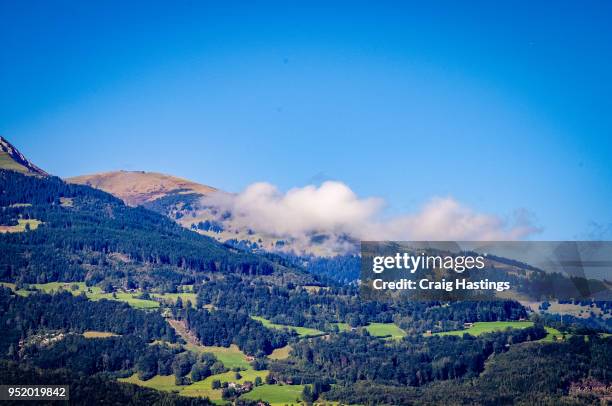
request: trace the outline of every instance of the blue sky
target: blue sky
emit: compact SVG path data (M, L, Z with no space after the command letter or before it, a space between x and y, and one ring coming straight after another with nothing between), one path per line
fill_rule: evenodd
M612 2L606 1L568 2L435 2L427 7L396 2L280 3L134 2L59 2L1 1L0 8L0 131L39 166L62 177L118 169L159 171L184 177L231 191L239 191L255 181L267 181L284 190L329 179L344 181L359 195L384 197L390 213L413 211L433 196L451 197L480 212L509 216L517 209L527 209L543 231L532 239L565 239L590 237L593 223L610 230L612 191Z

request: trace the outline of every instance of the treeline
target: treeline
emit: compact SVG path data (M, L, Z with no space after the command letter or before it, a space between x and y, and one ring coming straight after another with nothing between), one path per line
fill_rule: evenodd
M152 201L143 203L143 207L161 214L165 216L177 219L182 217L182 211L193 211L198 204L199 200L204 196L200 194L191 192L187 189L176 189L159 198Z
M0 358L17 360L44 369L54 370L64 368L77 375L91 376L100 373L130 374L136 372L144 381L156 375L175 375L178 384L186 384L202 380L211 375L221 373L227 370L212 354L193 354L172 343L177 338L173 330L158 313L133 309L124 303L104 300L93 302L82 296L75 297L66 291L52 295L34 294L27 297L14 296L8 289L0 287L0 322L3 326L3 334L0 338ZM89 339L80 334L87 330L111 332L119 335L98 339ZM151 340L158 340L157 344L152 344Z
M222 363L218 361L214 355L210 353L195 354L186 350L174 357L171 367L171 372L175 377L175 383L178 385L187 385L204 379L210 376L229 371ZM149 378L143 373L144 369L139 364L139 377L144 380ZM151 362L151 373L150 377L154 376L155 365ZM164 373L156 372L160 375L168 375L168 373Z
M411 336L395 343L371 337L367 334L349 333L342 333L326 339L304 340L292 345L292 358L269 365L273 376L280 381L296 383L311 383L316 380L344 385L351 385L361 381L368 381L386 385L420 386L433 381L477 376L483 370L485 360L493 354L498 354L507 350L509 345L521 342L542 339L547 333L541 325L525 329L517 329L483 335L476 337L466 335L462 338L450 336L437 336L431 337Z
M349 386L334 385L324 396L326 400L339 401L349 404L400 404L407 405L462 404L497 405L503 404L580 405L599 405L604 403L606 394L593 389L597 385L604 388L611 384L612 370L612 338L591 337L587 340L580 336L572 336L566 342L552 343L536 343L511 346L508 351L494 356L487 364L486 371L475 378L464 378L457 380L436 381L421 387L403 387L395 385L385 385L373 382L361 381ZM581 386L584 390L575 390Z
M587 318L570 315L550 314L546 313L539 316L544 320L547 325L572 334L589 335L593 335L601 332L612 333L612 317L607 317L605 314L599 315L592 314Z
M51 370L65 368L75 374L90 376L100 373L113 373L121 375L136 373L140 379L147 380L157 375L174 375L176 385L187 385L204 379L209 376L227 371L223 364L217 360L213 354L195 354L177 347L160 344L151 345L141 338L133 335L112 337L101 339L88 339L78 335L68 335L50 345L27 346L21 358L40 368Z
M106 331L124 335L134 335L145 341L157 339L163 339L173 342L177 340L174 330L168 326L159 313L147 313L141 310L134 309L125 303L114 301L102 300L94 302L83 296L74 296L66 291L52 295L38 293L25 297L14 295L9 289L0 287L0 321L3 333L0 337L0 354L7 354L11 347L14 355L18 347L19 341L39 331L52 330L81 333L87 330Z
M58 178L40 178L22 175L12 171L0 170L0 201L3 222L13 222L18 218L36 218L44 223L34 232L14 233L0 235L0 250L8 255L0 256L0 279L13 281L22 278L25 283L37 283L42 277L46 281L65 280L84 280L87 270L83 265L96 256L91 253L120 253L125 255L130 261L155 267L164 266L194 272L224 272L254 275L271 274L274 270L274 264L265 258L242 252L235 252L207 237L188 231L164 216L141 207L135 208L126 206L119 200L108 194L86 186L66 184ZM62 198L71 198L70 205L62 205ZM25 206L15 204L30 204Z
M81 405L96 405L100 404L115 405L145 405L205 406L214 405L207 399L181 397L172 393L164 392L129 384L120 383L100 375L88 376L76 375L64 369L55 371L43 370L26 365L8 361L0 360L0 380L3 384L28 385L69 385L70 404ZM59 401L37 401L36 404L43 405L56 405ZM3 401L7 405L24 403L21 401Z
M250 314L265 317L276 323L310 327L324 329L326 323L341 321L349 318L350 313L361 314L369 320L373 318L384 318L386 314L391 315L392 311L388 304L370 302L366 304L360 301L356 291L352 291L348 296L349 288L339 288L321 289L318 293L314 294L290 284L286 286L271 286L267 284L247 283L239 277L227 277L223 280L212 281L203 285L198 293L198 305L211 304L218 308L233 311L243 311Z
M401 304L403 311L399 311L397 315L392 318L394 322L409 334L417 334L429 331L436 332L462 329L466 323L517 320L527 318L527 311L520 303L513 301L473 301L445 303L439 302L429 302L425 308L422 304L411 302Z
M197 337L203 345L228 347L232 344L236 344L244 353L255 356L261 356L269 354L275 349L286 345L289 337L287 333L283 331L266 328L259 322L252 319L246 312L230 312L223 310L207 311L209 310L188 308L178 312L177 317L184 319L190 331L194 332Z
M588 279L585 277L578 277L570 276L556 272L552 273L540 271L541 272L532 272L518 283L512 285L517 287L518 292L525 294L538 300L553 297L566 301L577 297L582 298L589 299L592 294L599 293L602 297L609 296L610 290L606 282L595 279Z
M22 358L42 369L56 369L65 368L76 374L89 376L102 372L128 372L133 370L139 360L148 350L153 353L154 349L149 349L149 343L141 338L134 335L110 337L102 339L90 339L74 334L68 334L52 343L27 346L21 355ZM171 350L167 348L168 357L157 357L163 363L169 359L171 364Z
M361 264L360 256L354 255L343 255L329 258L325 257L315 257L305 258L306 264L306 270L316 275L324 276L338 282L346 284L354 282L359 279Z
M283 286L272 286L262 283L248 283L239 277L229 276L221 280L211 281L201 286L198 291L197 303L199 308L206 304L212 304L217 308L235 312L243 311L250 314L264 317L275 323L298 326L305 326L327 331L333 331L332 323L345 322L355 327L367 325L372 322L395 323L410 333L422 333L428 330L439 331L462 328L464 322L516 320L527 316L526 311L518 302L458 302L445 304L440 302L386 302L366 301L361 299L357 289L349 286L324 288L315 293L290 284Z

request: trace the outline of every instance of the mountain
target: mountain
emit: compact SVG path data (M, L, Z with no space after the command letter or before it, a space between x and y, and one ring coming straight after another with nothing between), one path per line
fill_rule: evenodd
M245 222L220 202L231 200L231 194L216 188L166 174L140 171L116 171L78 176L66 179L68 183L85 185L108 192L131 206L141 205L147 209L155 211L168 217L184 227L241 249L251 251L283 252L291 254L323 256L336 256L337 252L330 236L320 233L300 238L287 235L278 235L267 233ZM342 246L349 245L356 248L351 252L357 252L358 241L351 241L343 236L343 241L336 242Z
M0 136L0 169L4 169L11 170L26 174L42 176L48 176L48 173L38 167L31 162L15 147L7 140L4 137Z
M242 224L235 223L232 213L215 206L204 199L215 194L227 194L227 192L188 180L165 174L140 171L115 171L96 174L84 175L66 179L67 183L85 185L102 190L119 198L129 205L134 206L141 205L147 209L155 211L168 217L184 227L210 237L218 241L231 244L245 250L290 251L293 247L289 241L284 240L277 236L265 235Z
M108 193L83 185L68 184L56 177L25 176L14 171L0 170L0 224L13 226L25 221L37 224L36 233L22 231L4 235L0 239L0 261L0 279L18 279L28 283L42 283L58 280L71 281L112 279L117 282L129 280L138 285L156 286L180 282L194 282L202 272L244 275L270 275L282 271L285 279L294 273L277 261L233 249L205 236L187 230L164 216L141 207L130 207ZM297 270L297 279L310 277Z
M211 405L210 400L184 396L208 396L218 403L255 405L250 399L276 400L279 392L287 405L300 397L308 403L421 405L444 404L601 404L608 396L612 373L612 338L598 332L612 332L609 304L599 302L599 310L590 302L581 306L588 318L542 314L527 322L528 311L517 301L408 301L394 295L370 301L359 286L333 284L307 273L280 255L248 253L181 227L176 221L197 221L197 209L228 221L220 224L210 221L197 224L197 232L214 232L231 225L232 213L215 212L198 191L170 186L164 191L149 189L143 204L132 208L113 195L86 185L71 184L53 176L31 176L0 168L0 226L11 227L13 232L0 234L0 381L9 384L70 384L71 402L80 403L124 404ZM321 274L338 273L337 264L324 260L317 263ZM158 385L160 381L171 383L173 394L136 387ZM266 393L245 382L253 377L265 380ZM214 381L227 383L224 388L201 387ZM357 257L343 258L347 266L357 266ZM508 268L519 265L500 259ZM559 286L543 281L545 286Z
M215 188L197 183L184 179L160 173L139 171L115 171L111 172L78 176L66 179L68 183L87 185L105 191L121 199L127 204L132 206L136 206L151 202L171 194L189 194L193 193L201 195L207 195L217 192Z

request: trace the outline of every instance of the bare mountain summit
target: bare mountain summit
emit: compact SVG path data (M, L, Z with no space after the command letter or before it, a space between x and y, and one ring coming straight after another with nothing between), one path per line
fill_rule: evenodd
M160 173L139 171L115 171L96 174L78 176L66 179L69 183L82 184L106 191L122 199L126 204L134 206L140 205L154 201L170 194L179 193L195 193L203 195L207 195L216 192L216 189L208 186L199 184L188 180Z

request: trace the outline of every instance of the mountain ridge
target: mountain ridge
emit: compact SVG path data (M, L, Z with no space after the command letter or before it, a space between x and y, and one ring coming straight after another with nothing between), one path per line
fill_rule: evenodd
M220 191L210 186L201 184L182 178L157 172L131 171L119 170L78 176L67 178L66 181L70 183L86 185L103 190L121 199L127 204L132 206L136 206L151 202L168 195L172 193L196 193L204 196Z
M49 176L49 174L34 164L29 160L13 145L4 137L0 135L0 169L6 169L30 175Z

